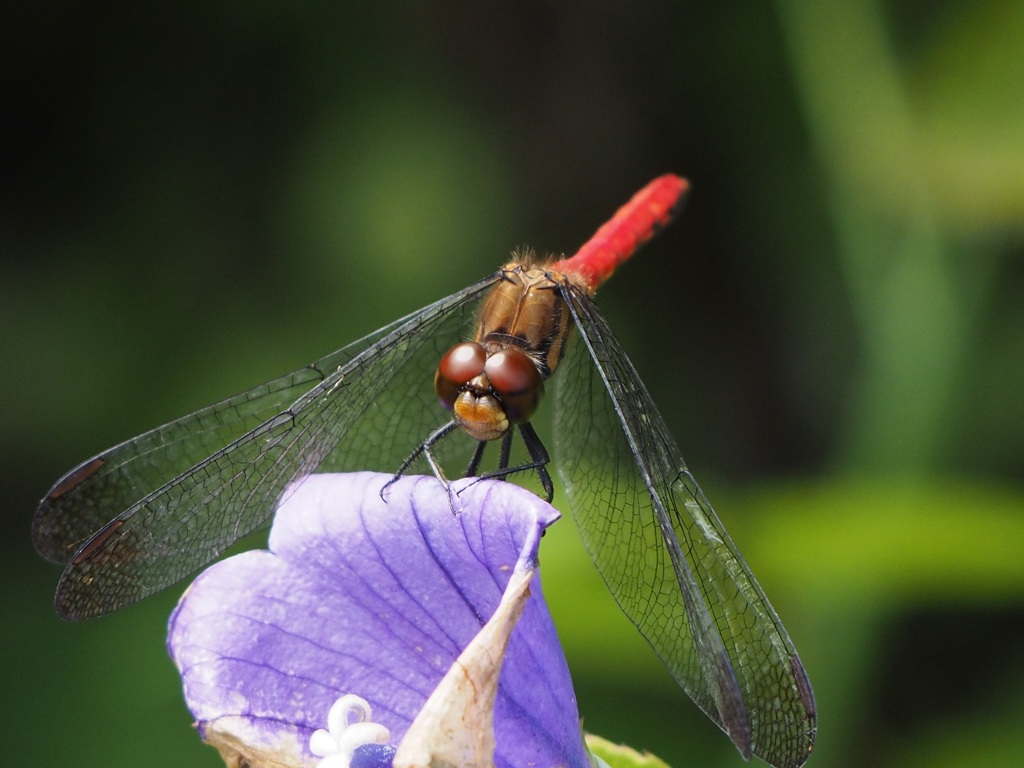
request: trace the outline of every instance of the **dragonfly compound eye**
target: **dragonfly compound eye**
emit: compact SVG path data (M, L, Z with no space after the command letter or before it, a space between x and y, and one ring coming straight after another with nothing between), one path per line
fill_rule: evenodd
M439 364L435 377L435 390L442 405L448 410L453 409L456 398L469 381L483 373L486 361L486 354L483 347L475 342L464 342L455 346L444 355Z
M543 391L542 377L537 366L527 354L517 348L506 348L495 353L486 360L484 372L501 403L506 416L511 423L521 423L527 421L535 411Z

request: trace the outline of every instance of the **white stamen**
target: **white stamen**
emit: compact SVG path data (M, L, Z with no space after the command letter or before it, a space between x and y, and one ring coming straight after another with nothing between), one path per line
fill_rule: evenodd
M390 739L389 731L383 725L371 722L372 712L367 700L353 694L346 694L338 699L332 706L327 717L328 728L316 730L310 738L309 749L315 756L323 758L318 764L317 768L347 768L356 749L364 745L373 743L384 744Z

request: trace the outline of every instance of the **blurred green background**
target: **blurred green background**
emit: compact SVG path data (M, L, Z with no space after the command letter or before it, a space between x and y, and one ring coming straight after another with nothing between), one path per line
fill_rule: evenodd
M54 479L80 459L171 418L295 368L490 272L518 245L570 252L648 179L670 170L694 185L684 215L602 290L599 300L671 426L685 455L789 629L814 683L821 719L814 766L1009 766L1024 760L1024 34L1024 2L779 0L774 3L478 3L54 2L8 7L0 33L0 338L4 507L2 569L5 764L20 766L215 766L219 760L195 735L162 640L166 617L179 589L108 619L68 626L52 615L51 596L59 571L36 558L27 536L34 505ZM689 703L611 604L568 522L545 545L545 586L570 659L588 729L656 752L674 765L735 766L742 762L726 738Z

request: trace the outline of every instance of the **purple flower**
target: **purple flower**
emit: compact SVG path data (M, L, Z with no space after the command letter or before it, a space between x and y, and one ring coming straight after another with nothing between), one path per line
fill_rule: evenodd
M215 564L195 580L170 619L168 647L182 675L186 699L203 737L228 754L245 754L253 765L316 765L318 758L309 750L312 733L328 726L328 713L339 698L350 693L367 700L374 723L389 731L391 743L398 745L438 684L495 611L512 574L535 566L541 534L559 515L551 506L514 484L492 481L455 483L460 514L452 513L448 494L435 478L402 478L389 488L386 504L378 494L390 476L362 473L342 475L313 475L286 490L270 532L269 551L250 551ZM570 677L538 580L533 578L523 612L508 642L494 706L495 766L589 766ZM332 718L343 727L358 710L337 711ZM330 742L326 733L318 735L320 745ZM375 730L370 743L385 739Z

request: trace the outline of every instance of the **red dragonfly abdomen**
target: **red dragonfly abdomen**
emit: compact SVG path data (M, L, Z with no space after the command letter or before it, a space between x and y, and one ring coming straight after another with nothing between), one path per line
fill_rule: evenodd
M591 296L624 260L628 259L645 242L670 221L676 212L689 186L685 179L671 174L667 174L653 180L637 193L572 256L549 265L550 270L563 273L577 284L585 287Z

